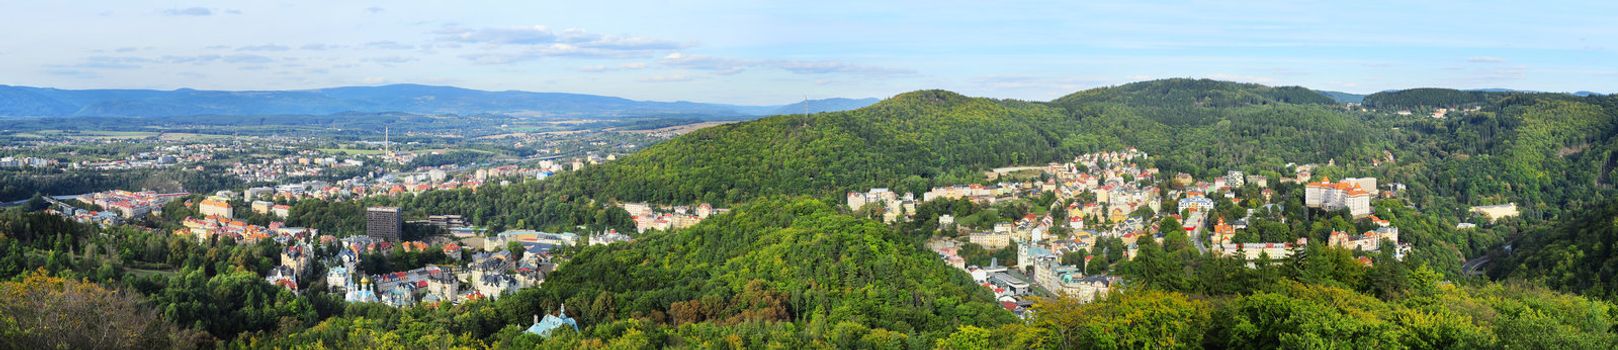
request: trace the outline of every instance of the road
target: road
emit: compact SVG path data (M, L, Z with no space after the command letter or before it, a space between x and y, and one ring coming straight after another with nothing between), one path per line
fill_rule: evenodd
M22 199L22 200L0 203L0 207L8 207L21 205L27 202L30 199ZM63 200L76 199L82 195L67 195L65 196L52 196L48 198L58 200Z
M1192 240L1195 246L1199 251L1201 253L1206 254L1209 250L1207 244L1208 240L1202 233L1203 229L1199 227L1198 229L1194 230L1192 236Z
M1463 263L1462 268L1463 275L1478 275L1482 273L1481 268L1488 263L1491 259L1489 255L1485 255L1467 261Z

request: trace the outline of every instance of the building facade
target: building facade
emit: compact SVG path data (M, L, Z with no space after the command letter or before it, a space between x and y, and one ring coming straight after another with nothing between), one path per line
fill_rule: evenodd
M366 232L368 237L389 241L397 242L401 240L402 222L398 207L369 207L366 213Z

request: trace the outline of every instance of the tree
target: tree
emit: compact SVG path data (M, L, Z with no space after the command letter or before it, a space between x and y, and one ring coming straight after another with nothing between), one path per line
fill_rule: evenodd
M25 210L30 211L38 211L47 208L49 204L45 201L43 195L36 192L24 205Z
M1210 308L1206 302L1187 299L1184 294L1149 290L1127 292L1106 297L1087 304L1072 298L1043 299L1035 305L1036 315L1033 325L1055 330L1060 340L1059 348L1099 349L1187 349L1200 348L1205 333L1209 326Z
M145 302L137 294L104 288L96 284L46 276L43 271L35 271L14 282L0 282L0 336L0 347L14 349L72 348L77 349L126 349L187 348L197 345L199 335L191 331L181 331L145 306Z

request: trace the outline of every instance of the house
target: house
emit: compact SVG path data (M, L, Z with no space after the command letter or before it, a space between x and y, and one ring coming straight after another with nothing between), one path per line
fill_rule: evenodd
M1219 256L1234 256L1239 255L1248 261L1249 267L1256 267L1255 262L1261 258L1268 258L1273 263L1279 263L1281 259L1290 258L1298 249L1307 244L1307 238L1301 238L1295 243L1230 243L1216 244L1211 247L1211 251Z
M266 201L253 201L251 204L251 209L254 213L261 214L269 214L271 210L274 205L274 203Z
M297 272L285 265L274 267L266 278L266 281L270 284L285 288L296 294L299 290L297 279Z
M1205 197L1199 192L1189 192L1186 197L1178 201L1177 211L1182 211L1195 210L1206 211L1214 209L1215 205L1213 201Z
M1228 225L1222 216L1217 219L1217 223L1214 227L1213 234L1210 238L1215 244L1228 243L1234 238L1236 228L1232 225Z
M1399 229L1395 227L1380 227L1372 231L1368 231L1360 235L1351 235L1346 232L1335 231L1330 234L1328 242L1330 246L1363 252L1374 252L1381 250L1383 241L1391 242L1395 248L1395 258L1402 260L1404 255L1410 248L1408 244L1400 244L1399 239Z
M629 242L633 239L627 235L621 234L614 229L610 229L600 234L590 236L588 244L591 245L603 245L621 242Z
M1011 230L996 230L992 232L984 232L974 233L969 236L969 241L974 244L981 246L985 249L992 250L1002 249L1010 245L1011 237Z
M559 308L557 314L551 315L545 315L543 319L536 315L533 325L526 329L525 332L545 337L549 337L555 330L565 326L570 328L577 332L579 329L575 320L567 316L565 312L565 304Z

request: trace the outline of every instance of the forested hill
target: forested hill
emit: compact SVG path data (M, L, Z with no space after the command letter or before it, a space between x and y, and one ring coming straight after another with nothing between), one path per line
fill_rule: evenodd
M1568 217L1557 225L1528 233L1514 248L1513 254L1503 256L1493 266L1492 275L1503 278L1519 278L1535 281L1549 287L1609 300L1618 299L1618 252L1613 247L1618 244L1618 202L1610 202L1603 205L1588 208L1577 214Z
M1412 108L1457 108L1476 107L1499 103L1508 98L1528 97L1551 100L1582 100L1589 95L1503 90L1461 90L1441 88L1417 88L1411 89L1379 92L1364 97L1363 104L1369 107L1390 109L1397 108L1407 109Z
M900 343L927 344L963 325L992 326L1013 322L1014 316L1000 309L989 292L945 264L939 263L936 254L916 248L908 237L879 222L839 213L831 205L805 198L771 198L758 200L684 230L646 236L634 243L588 248L545 280L544 288L525 290L510 298L520 304L555 305L565 301L573 311L582 304L586 322L608 330L634 324L633 319L650 319L695 329L740 332L753 349L768 343L797 349L806 346L793 338L806 334L840 333L853 326ZM571 337L557 342L569 343L581 341Z
M1551 94L1491 93L1479 110L1455 113L1445 119L1395 115L1389 110L1351 110L1310 89L1173 78L1083 91L1046 103L975 98L938 90L911 91L862 109L806 115L784 115L705 129L657 145L604 166L561 177L555 186L612 199L669 203L737 203L768 194L835 196L844 191L886 187L915 193L937 184L957 184L981 179L981 171L1000 166L1042 164L1085 152L1135 147L1154 155L1160 169L1206 177L1234 169L1279 177L1289 163L1344 164L1333 171L1355 176L1380 175L1450 199L1448 205L1517 201L1546 209L1561 206L1597 184L1594 180L1559 185L1559 180L1605 178L1604 161L1616 113L1601 103L1611 98ZM1384 102L1397 97L1426 105L1443 101L1414 92L1378 94Z
M1230 82L1205 79L1192 79L1176 78L1132 83L1113 87L1090 89L1058 98L1052 103L1060 105L1103 103L1113 103L1140 106L1184 106L1212 108L1281 103L1306 104L1334 104L1334 99L1319 92L1300 87L1271 87L1255 84Z
M1453 89L1433 88L1418 88L1414 89L1380 92L1366 96L1362 103L1368 107L1385 108L1409 108L1426 106L1431 107L1460 107L1481 105L1488 102L1491 96L1502 96L1506 93L1495 93L1480 91L1465 91Z
M868 107L852 111L779 116L705 129L659 144L618 161L562 179L612 198L631 201L736 203L759 196L780 194L834 196L842 191L886 187L917 193L933 185L975 181L988 168L1011 165L1044 164L1085 152L1138 147L1151 153L1168 155L1163 164L1169 169L1202 175L1237 163L1253 169L1273 169L1290 162L1320 162L1365 159L1382 154L1362 120L1335 111L1330 98L1310 90L1202 80L1175 79L1088 90L1048 103L966 97L949 91L927 90L902 94Z
M967 181L979 175L974 170L1011 164L1043 163L1075 154L1076 149L1062 143L1062 136L1072 134L1076 124L1057 108L1038 103L972 98L946 91L930 90L906 93L859 110L805 115L786 115L704 129L670 140L606 165L580 173L578 183L617 199L638 201L735 203L762 196L782 194L824 195L847 189L903 185L910 190L924 188L938 181Z

